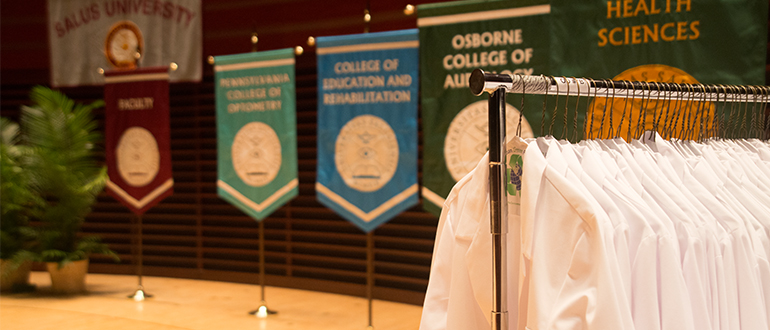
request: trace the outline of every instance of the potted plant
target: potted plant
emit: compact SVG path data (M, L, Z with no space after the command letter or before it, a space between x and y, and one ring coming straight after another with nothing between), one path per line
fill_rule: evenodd
M34 241L34 231L28 225L29 218L38 215L43 201L36 190L28 171L24 170L29 154L28 149L19 143L20 139L18 124L6 118L0 118L0 265L0 291L26 291L35 288L29 284L29 278L31 267L31 261L22 259L19 253L30 247Z
M82 224L106 181L106 167L99 163L95 147L102 137L97 130L98 126L92 115L92 110L103 106L103 101L99 100L87 105L76 103L61 93L41 86L35 86L29 95L34 105L22 107L20 123L25 141L30 149L29 168L45 200L40 216L40 226L36 227L38 244L35 249L26 251L28 256L38 261L46 262L52 283L52 291L59 293L76 293L85 291L85 276L88 266L88 257L91 252L110 255L117 260L118 256L95 236L83 237L79 235Z

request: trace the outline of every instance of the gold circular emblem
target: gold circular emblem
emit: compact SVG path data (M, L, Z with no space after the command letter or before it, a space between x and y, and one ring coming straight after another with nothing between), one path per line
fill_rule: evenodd
M699 102L693 99L677 100L665 100L656 96L646 98L613 98L598 97L594 99L588 109L586 117L586 138L608 138L621 137L625 139L639 138L644 131L655 130L665 138L699 138L702 128L711 131L714 106L713 102ZM673 83L682 84L700 84L696 79L684 71L671 66L655 64L639 66L626 70L612 79L617 80ZM643 84L642 89L654 88L654 84L647 85ZM682 92L688 92L685 87Z
M264 186L271 182L277 175L280 169L282 161L281 146L279 138L275 131L267 124L260 122L252 122L243 126L235 136L231 149L231 154L234 170L244 183L254 187L259 187Z
M130 21L125 20L116 23L110 29L105 40L105 56L112 66L121 69L130 69L135 68L138 60L142 55L144 50L144 45L141 31L137 25Z
M458 181L473 169L488 150L489 139L488 134L488 100L483 100L472 103L459 112L450 124L445 140L444 155L447 168L453 179ZM514 106L507 103L506 110L506 133L508 137L516 136L520 113ZM532 129L525 117L521 119L521 137L525 138L534 136Z
M364 192L370 192L378 190L390 181L397 169L399 156L399 148L395 133L388 123L380 117L366 114L355 117L346 123L340 131L335 144L335 163L337 171L348 186L356 190Z
M122 179L131 186L136 187L141 187L146 185L153 181L159 171L160 159L159 149L156 140L151 132L142 127L135 126L126 129L119 140L116 149L116 160L118 172Z

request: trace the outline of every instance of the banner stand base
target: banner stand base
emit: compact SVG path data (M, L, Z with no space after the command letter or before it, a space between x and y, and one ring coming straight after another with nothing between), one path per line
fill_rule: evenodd
M128 298L130 298L136 301L143 301L147 298L151 298L154 296L153 295L146 293L141 285L140 285L134 294L128 296Z
M258 309L248 312L250 313L247 314L254 315L258 318L265 318L269 315L273 315L278 313L277 311L271 310L267 308L266 303L265 301L261 301L259 306Z

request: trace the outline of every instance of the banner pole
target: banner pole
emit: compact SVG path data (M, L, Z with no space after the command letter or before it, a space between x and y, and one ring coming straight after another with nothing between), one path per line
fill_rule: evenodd
M373 232L368 232L367 235L367 288L368 310L368 325L367 329L370 330L374 329L373 324L373 298L374 274L374 245Z
M374 246L373 237L373 231L369 231L367 234L367 287L368 313L368 323L367 330L373 330L373 303L372 294L374 282L374 268L373 261L374 257L373 244ZM364 13L364 33L369 33L371 17L370 10L370 0L366 0L366 7Z
M142 279L143 275L143 258L142 219L142 215L137 215L137 225L138 229L137 231L138 251L137 262L138 284L138 288L133 294L128 296L130 298L136 301L142 301L146 298L150 298L154 295L148 294L144 291Z
M366 7L364 11L364 33L369 33L370 21L371 21L370 8L370 1L368 0L366 2Z
M259 318L266 318L268 315L277 313L277 311L269 310L266 303L265 296L265 265L264 242L264 225L263 221L258 221L259 225L258 227L259 243L259 279L261 295L260 296L260 304L258 309L249 312L250 315L254 315ZM254 27L251 37L252 48L251 52L257 52L258 35Z
M258 33L255 31L253 31L250 40L252 45L252 49L251 52L256 52L257 50L258 37Z
M255 310L249 312L250 315L254 315L259 318L265 318L269 315L273 314L277 314L277 311L272 310L268 309L265 298L265 266L264 225L263 221L259 221L259 270L259 278L261 293L260 306Z

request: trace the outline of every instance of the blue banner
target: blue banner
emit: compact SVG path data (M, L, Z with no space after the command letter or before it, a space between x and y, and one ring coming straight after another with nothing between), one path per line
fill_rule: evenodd
M219 196L237 207L257 220L262 220L284 204L298 195L298 173L296 128L295 61L293 49L288 49L220 56L215 57L215 82L217 117L218 169L217 191Z
M418 40L418 29L317 38L318 84L318 161L316 189L318 200L367 233L405 210L418 203L417 160Z

